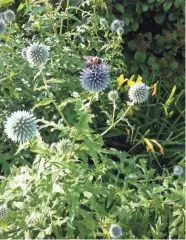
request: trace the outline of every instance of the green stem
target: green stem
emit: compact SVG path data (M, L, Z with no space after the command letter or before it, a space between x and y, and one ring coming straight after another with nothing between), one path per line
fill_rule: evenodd
M58 106L55 101L52 101L52 102L54 105L56 109L59 113L65 123L69 128L70 126L61 110ZM46 88L46 90L48 94L48 96L52 98L52 95L48 88L48 87L45 76L42 70L41 73L43 78L44 84Z
M116 105L114 100L113 107L113 111L112 120L112 124L114 124L115 115Z
M111 124L111 126L102 133L101 136L105 135L109 130L110 130L117 124L122 120L123 120L123 119L131 108L133 106L131 105L130 105L125 112L122 117L119 118L116 122Z

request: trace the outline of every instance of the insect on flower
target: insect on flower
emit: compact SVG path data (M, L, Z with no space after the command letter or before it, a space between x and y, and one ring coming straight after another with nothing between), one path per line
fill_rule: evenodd
M85 57L86 62L85 60L85 65L86 69L88 67L90 67L102 64L102 59L97 57L98 56L89 56Z

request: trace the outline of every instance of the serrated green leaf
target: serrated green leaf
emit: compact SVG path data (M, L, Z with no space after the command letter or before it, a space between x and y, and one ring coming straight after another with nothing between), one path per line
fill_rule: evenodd
M54 101L53 99L48 98L46 99L45 99L34 105L33 110L38 107L43 106L44 106L48 105Z

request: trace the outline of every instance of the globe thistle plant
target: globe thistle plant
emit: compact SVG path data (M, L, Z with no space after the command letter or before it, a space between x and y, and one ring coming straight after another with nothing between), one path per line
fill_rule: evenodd
M5 27L4 23L0 18L0 34L4 33L5 31Z
M94 65L90 67L84 68L81 74L80 80L82 87L90 92L99 92L107 88L109 81L109 68L107 64L103 62L102 63L98 65Z
M38 127L36 123L36 119L32 113L25 111L15 111L17 112L13 112L10 117L8 117L5 123L5 132L8 137L9 138L15 142L21 142L21 143L31 139L32 137L36 135L37 131L37 127Z
M110 236L114 239L118 238L122 236L122 231L121 227L117 226L119 225L114 224L112 225L111 226L109 230Z
M128 94L129 98L132 102L133 104L137 104L142 103L147 100L147 99L149 95L149 87L148 87L143 83L137 83L131 87L130 88Z
M72 145L72 144L71 140L65 138L56 143L52 143L50 146L51 152L65 153L69 151L71 149Z
M62 149L63 152L67 152L71 149L72 145L72 144L71 140L65 138L61 140L60 140L57 145L57 148L60 152Z
M108 93L108 99L112 102L114 102L118 100L119 96L117 91L115 90L111 91Z
M6 217L7 213L7 207L4 205L0 205L0 220L4 219Z
M8 23L13 23L11 22L15 21L16 16L15 15L15 14L12 10L8 9L10 10L6 10L4 13L4 17L5 21L10 22Z
M117 30L118 29L123 27L124 26L124 22L116 19L117 20L115 20L112 22L110 27L111 31L116 32Z
M122 36L124 34L124 30L121 26L120 28L118 28L116 32L117 32L118 36Z
M42 44L36 43L31 44L28 48L27 46L26 54L26 58L28 62L29 62L31 66L39 66L43 65L48 61L49 55L49 47Z
M174 174L174 175L181 176L183 173L183 168L182 167L177 165L178 166L175 166L173 170Z

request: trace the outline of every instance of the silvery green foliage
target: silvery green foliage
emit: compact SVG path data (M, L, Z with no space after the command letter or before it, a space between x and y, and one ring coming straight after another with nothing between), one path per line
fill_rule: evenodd
M0 34L4 33L5 31L5 27L4 23L0 18Z
M117 30L118 29L123 27L124 26L124 22L116 19L117 20L115 20L112 22L110 27L111 31L116 32Z
M183 174L183 168L182 167L177 165L178 166L175 166L173 170L174 174L179 176Z
M148 87L143 83L137 83L131 87L130 88L128 94L129 98L132 102L133 104L137 103L136 104L142 103L147 100L147 99L149 95L149 87Z
M109 230L110 236L114 239L118 238L122 236L122 231L121 227L117 226L119 225L114 224L112 225L111 226Z
M15 21L16 16L15 15L15 14L12 10L8 9L10 10L6 10L4 13L4 17L5 21L9 22L10 23L14 21Z
M4 219L6 217L7 211L7 207L4 205L0 205L0 220Z
M111 91L108 93L108 99L112 102L118 101L117 100L119 97L118 92L115 90Z
M23 60L27 60L26 54L27 48L26 47L22 49L21 56Z
M84 68L81 74L80 81L83 88L91 92L99 92L107 88L109 81L109 68L107 64L103 62L99 65L95 65L91 67Z
M7 136L15 142L24 142L31 139L35 134L36 136L37 128L36 119L32 113L26 111L22 111L18 110L18 111L12 113L10 117L8 117L5 123L5 132Z
M2 13L0 13L0 19L4 21L5 20L5 16L4 12Z
M122 36L124 33L124 29L121 27L116 30L118 31L116 31L119 36Z
M100 25L105 27L107 24L107 22L105 18L100 18Z
M26 54L26 58L32 67L37 66L35 67L43 65L48 61L49 55L49 47L42 44L36 43L34 43L27 47Z

